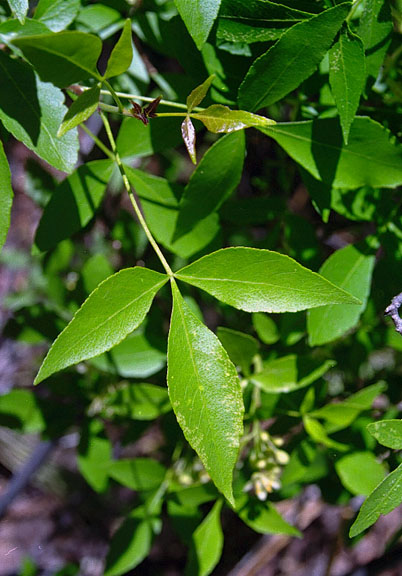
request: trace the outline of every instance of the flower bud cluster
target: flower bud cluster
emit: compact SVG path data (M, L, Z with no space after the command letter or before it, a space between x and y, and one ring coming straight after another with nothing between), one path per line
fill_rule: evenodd
M275 438L270 436L266 431L262 431L257 438L253 448L249 456L249 465L253 471L249 480L243 489L246 491L252 491L260 501L265 501L270 493L275 490L279 490L281 486L280 479L283 467L289 462L289 454L281 448L283 441L281 438Z

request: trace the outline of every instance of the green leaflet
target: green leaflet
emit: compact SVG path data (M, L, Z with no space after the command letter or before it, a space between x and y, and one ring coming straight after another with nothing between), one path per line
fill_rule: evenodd
M81 6L80 0L39 0L34 13L34 18L45 24L48 28L54 32L58 32L67 28L76 17Z
M347 428L358 416L361 412L370 409L375 398L387 388L384 383L380 382L379 383L369 386L350 396L343 401L328 404L310 413L312 417L325 420L325 426L327 430L333 432Z
M209 131L216 133L227 133L245 129L249 127L263 128L275 124L275 121L265 117L241 110L232 110L228 107L219 104L215 104L208 107L201 112L193 113L191 118L200 120Z
M202 289L210 293L218 299L236 308L250 312L274 312L297 311L330 303L347 304L360 303L357 299L317 274L305 268L289 257L275 252L250 248L239 247L219 250L200 259L180 270L175 274L177 278Z
M348 144L349 131L357 110L361 94L365 85L365 61L364 48L361 39L350 31L345 25L339 36L338 40L332 47L329 53L330 70L329 71L329 79L332 93L334 97L340 117L340 120L345 144Z
M13 195L13 191L11 185L11 175L6 156L4 150L2 142L0 140L0 251L5 242L10 222L10 218Z
M248 334L227 328L223 327L217 327L217 335L220 341L221 341L231 360L236 367L239 366L244 374L248 376L250 372L249 368L254 357L258 352L259 345L257 340Z
M287 523L277 511L273 504L266 502L262 502L245 494L236 499L236 512L243 522L249 526L258 533L263 534L288 534L292 536L300 537L301 533L293 526Z
M34 383L37 384L54 373L62 369L98 355L110 349L121 341L131 332L138 327L145 317L157 292L168 280L167 276L145 268L136 267L123 270L103 281L91 294L53 344L40 369Z
M172 283L173 307L168 344L168 383L170 399L178 421L187 440L197 453L216 486L233 505L232 476L239 449L239 442L243 429L243 405L241 389L236 370L218 339L191 311L183 299L175 283Z
M170 184L167 180L150 175L142 171L126 166L126 171L131 184L140 197L147 223L156 240L172 252L183 258L187 258L200 251L212 241L219 231L218 215L214 212L196 224L192 230L175 241L174 234L179 213L179 203L177 199L178 187Z
M39 21L27 18L23 26L17 19L11 20L6 20L0 24L0 40L12 49L11 43L15 37L30 35L36 35L50 32L46 25Z
M299 86L302 82L312 74L330 47L335 36L347 15L350 7L350 3L343 3L295 25L282 35L276 44L254 62L239 89L239 107L254 111L277 101Z
M135 491L153 490L159 487L166 475L166 469L158 461L148 458L134 458L132 459L123 459L110 461L108 469L109 476L121 484Z
M382 481L386 473L384 465L377 461L374 455L370 452L356 452L345 456L335 462L335 467L338 475L344 487L355 495L359 495L368 496L378 483ZM361 473L364 469L364 474Z
M316 442L330 448L340 452L344 452L349 450L349 446L345 444L336 441L329 437L325 428L322 424L313 418L309 415L303 416L303 421L304 427L309 436Z
M90 486L97 492L104 492L108 489L109 479L108 468L112 455L112 446L110 440L105 436L98 420L94 419L86 424L82 433L77 460L78 467L81 473Z
M232 193L240 182L245 154L245 143L244 132L228 134L228 135L218 140L205 154L190 179L185 189L179 205L179 211L174 236L174 241L188 233L201 221L217 210L221 205Z
M162 414L169 412L172 408L169 400L167 388L147 383L126 383L120 385L117 390L108 396L105 403L106 412L117 416L123 418L146 421L155 419Z
M103 78L108 78L122 74L130 67L132 61L133 55L131 31L131 20L127 18L122 33L118 41L114 47L108 61L107 68Z
M362 14L357 32L363 42L366 54L366 73L373 83L378 75L379 69L382 64L391 40L392 31L393 27L391 13L390 4L381 0L365 0L363 14Z
M97 110L99 104L100 86L97 85L83 92L72 104L65 115L57 133L57 137L61 137L66 133L86 120Z
M290 355L264 362L263 371L253 374L250 379L254 384L261 388L264 392L273 394L280 393L288 393L302 388L309 385L318 379L337 363L331 360L323 362L307 356L305 357L293 355Z
M252 320L253 326L257 334L259 339L265 344L270 345L276 343L280 339L280 335L276 324L273 319L269 316L263 313L254 313L252 316Z
M200 85L193 89L187 98L186 101L188 113L191 113L195 107L199 105L205 97L212 83L215 78L215 74L212 74Z
M392 419L394 420L384 420L372 423L367 426L367 428L371 435L382 445L390 448L398 450L402 449L402 420Z
M109 160L97 160L81 166L72 174L58 185L48 204L46 205L35 236L35 243L42 252L52 249L60 242L83 228L93 217L102 200L107 183L113 169L113 163ZM62 220L59 215L63 214Z
M402 183L402 147L396 143L390 132L378 123L366 117L356 117L350 129L348 146L344 146L342 134L337 118L321 119L305 122L277 124L271 127L260 130L275 139L278 144L283 147L290 156L317 179L329 184L336 188L352 189L367 185L373 187L396 187Z
M197 47L200 50L207 39L210 31L219 11L221 0L195 0L194 2L190 2L187 0L175 0L176 7Z
M386 477L368 497L363 504L357 517L349 532L350 537L356 536L376 522L380 515L386 515L399 505L402 501L402 463L395 470Z
M327 259L320 270L320 274L338 286L352 294L362 302L361 306L341 305L334 305L324 306L318 309L309 311L307 325L309 336L309 342L311 346L321 345L334 340L342 335L348 330L356 326L362 313L365 308L371 285L371 279L375 261L375 255L371 252L353 245L349 245L342 249L338 250Z
M102 80L96 65L102 49L102 41L96 36L77 31L61 31L63 32L16 38L13 42L23 53L26 58L35 68L43 81L52 83L61 88L68 86L76 82L86 80L90 77Z
M77 160L78 148L78 136L75 130L61 138L57 138L57 131L67 108L63 105L64 97L60 89L40 81L29 66L22 62L11 58L0 50L0 83L4 86L13 86L13 90L6 89L0 90L0 119L8 131L12 133L15 138L20 141L51 165L60 170L71 173Z
M215 502L214 506L194 532L192 536L192 544L190 548L189 557L185 572L185 576L208 576L219 562L222 552L224 538L220 520L220 516L223 502L220 499Z
M8 3L12 11L18 19L21 24L24 24L26 15L29 7L29 3L28 0L8 0Z
M143 561L148 554L152 545L153 533L151 521L144 514L144 519L133 517L128 517L122 524L113 536L106 560L106 564L104 576L119 576L134 568Z
M311 18L313 14L265 0L249 0L245 2L242 0L223 0L218 20L217 37L232 42L241 42L250 43L277 40L289 27L306 18Z
M154 347L147 339L141 326L113 348L110 352L101 355L93 359L91 363L99 369L113 374L117 374L125 378L146 378L160 371L166 364L166 353ZM137 392L133 392L134 398Z

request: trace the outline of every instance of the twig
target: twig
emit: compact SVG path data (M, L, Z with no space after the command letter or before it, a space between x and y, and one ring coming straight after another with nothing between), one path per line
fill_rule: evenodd
M395 296L392 300L390 305L386 309L384 313L385 315L390 316L394 323L396 331L402 335L402 320L399 315L398 311L402 304L402 292Z

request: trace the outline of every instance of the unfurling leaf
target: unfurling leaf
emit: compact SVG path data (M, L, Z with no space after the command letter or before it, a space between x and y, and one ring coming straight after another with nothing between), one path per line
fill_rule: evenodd
M193 263L178 271L175 275L178 279L205 290L221 301L247 312L293 312L332 303L342 304L361 304L359 300L347 292L336 286L318 274L307 269L288 256L271 251L240 247L219 250L201 258Z
M200 104L205 97L215 77L215 74L212 74L200 85L193 90L189 95L186 102L187 104L187 109L190 114L194 108Z
M243 404L240 383L236 370L219 340L192 312L183 299L175 283L172 283L173 307L168 345L168 383L170 399L178 421L188 441L197 453L216 486L232 504L234 503L232 489L232 474L238 456L240 436L243 430Z
M167 276L145 268L137 267L123 270L105 280L95 289L77 312L71 321L54 342L45 359L36 378L34 383L37 384L54 373L62 369L98 355L110 349L121 341L131 332L141 324L149 309L156 293L168 280Z
M196 134L195 129L193 125L189 116L187 116L183 122L181 126L182 137L188 152L193 164L196 164L196 150L195 146L196 140Z
M228 107L220 104L216 104L207 108L201 112L193 113L192 117L201 121L206 127L210 131L214 133L226 133L245 129L251 127L264 128L276 124L274 120L242 110L232 110Z

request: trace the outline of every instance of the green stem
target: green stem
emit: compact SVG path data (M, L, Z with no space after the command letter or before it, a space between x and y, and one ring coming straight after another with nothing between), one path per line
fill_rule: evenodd
M94 134L92 132L84 123L81 123L80 126L84 132L86 132L91 138L95 143L104 153L107 156L112 160L115 161L115 156L112 151L110 151L98 137Z
M148 239L166 272L173 279L173 272L170 267L148 227L146 222L143 216L139 205L135 197L127 176L116 146L115 140L111 130L110 124L105 114L101 110L100 114L103 121L108 138L117 164L123 180L124 185L128 194L134 210L141 225Z
M107 80L103 80L104 85L107 87L113 97L115 101L118 106L120 113L124 114L124 107L118 95L111 85Z
M132 99L141 101L146 102L151 102L155 99L152 97L148 97L135 94L119 92L114 92L119 98ZM172 101L163 99L161 99L159 104L163 105L181 109L187 110L187 105L182 103ZM110 91L102 89L100 94L106 95L110 95ZM201 107L196 107L192 109L195 111L202 111L205 109Z

